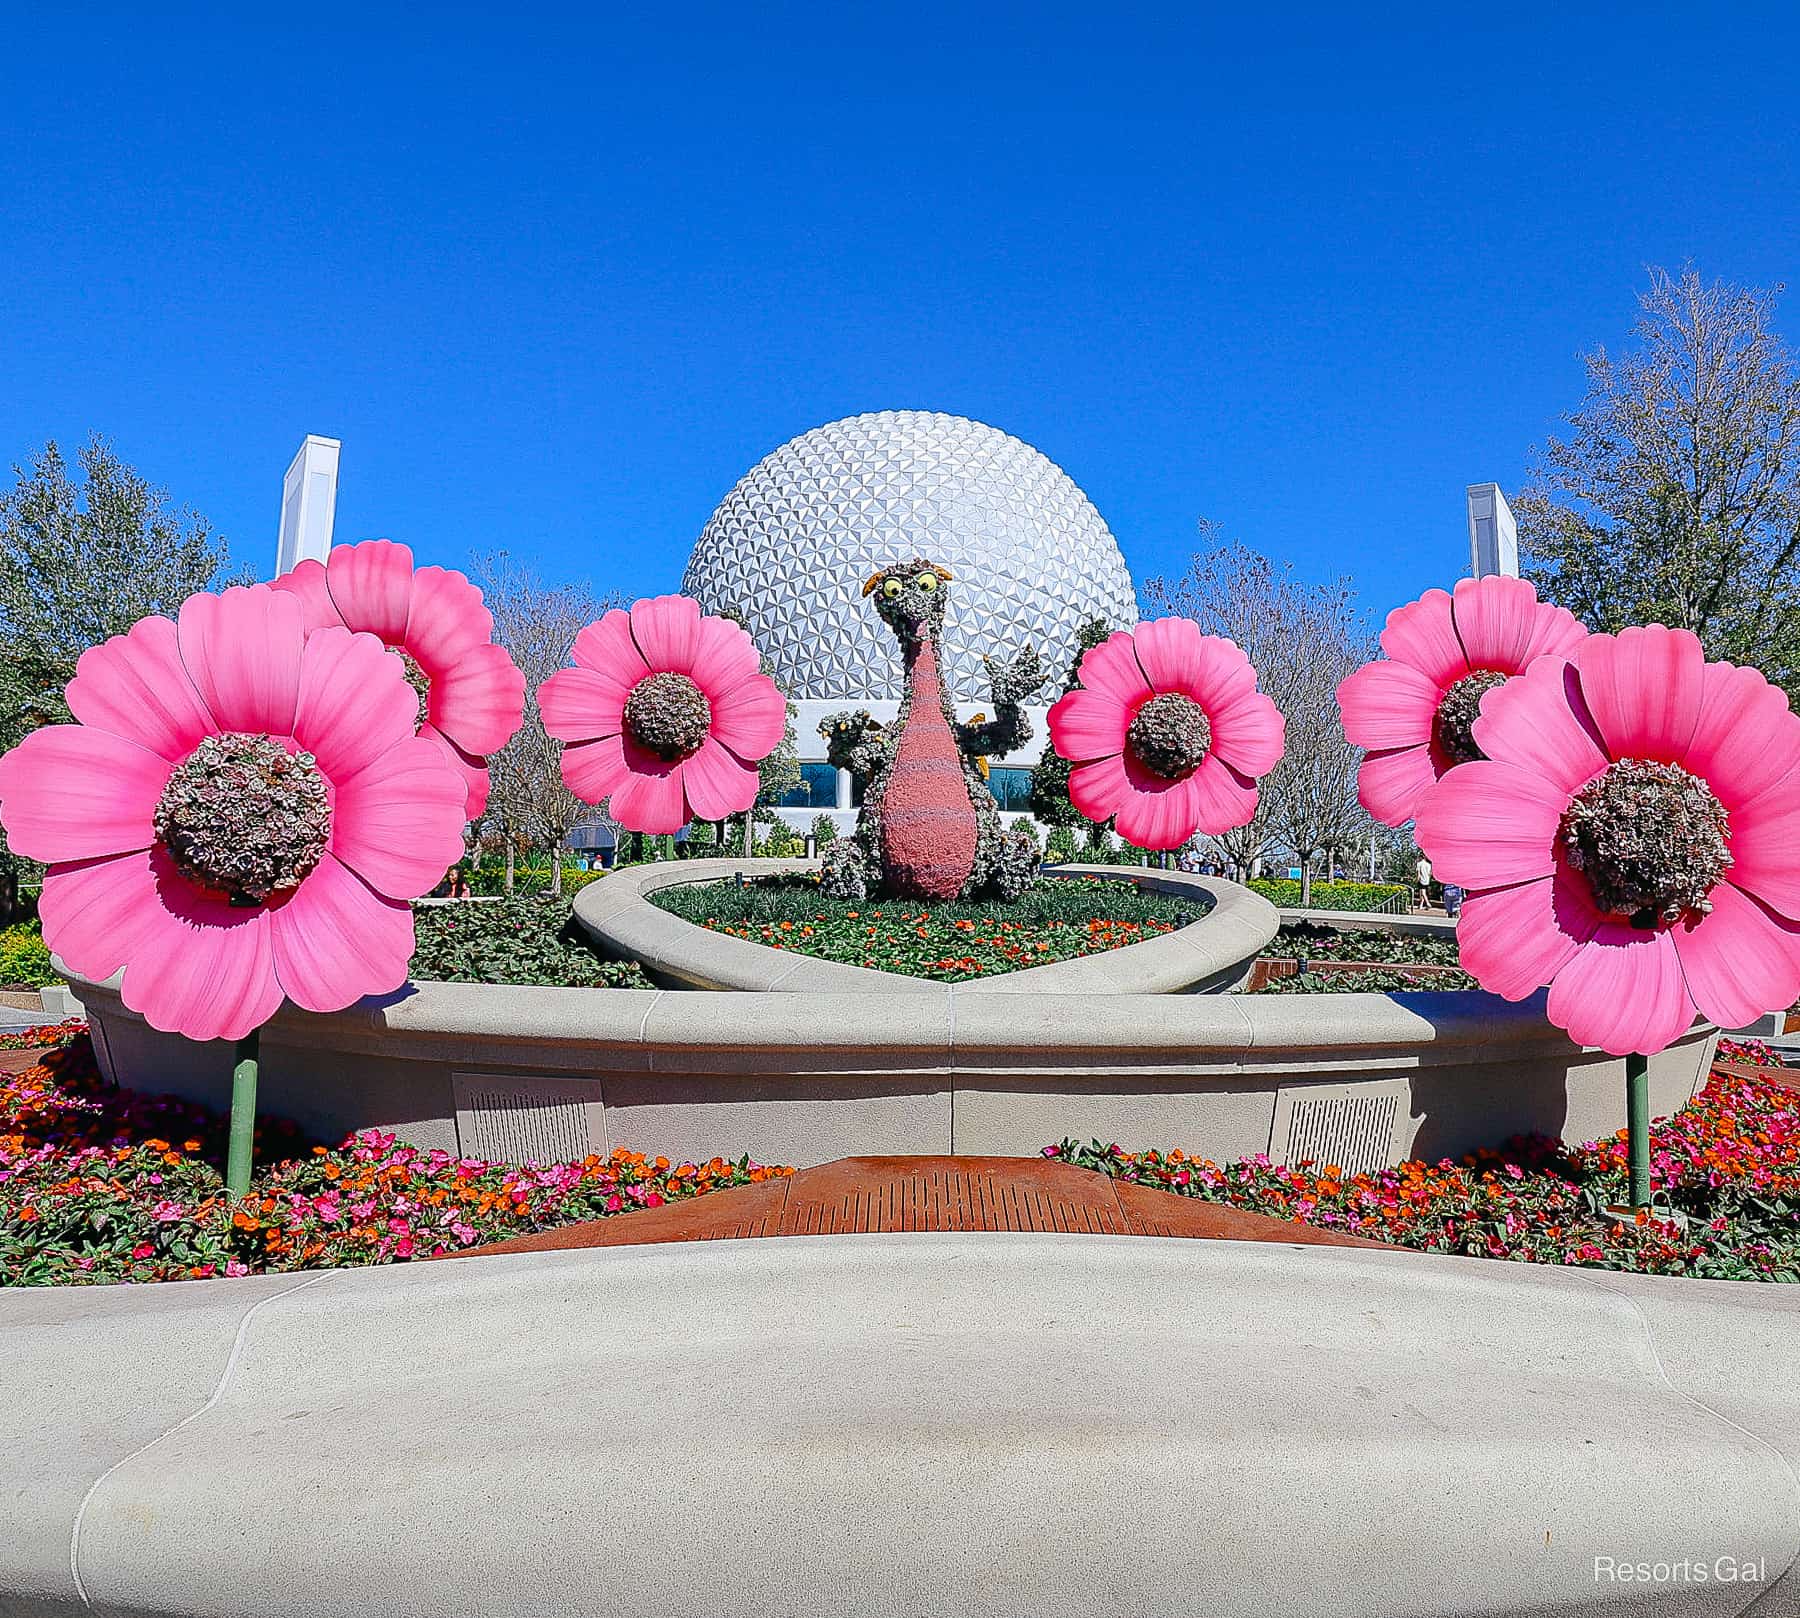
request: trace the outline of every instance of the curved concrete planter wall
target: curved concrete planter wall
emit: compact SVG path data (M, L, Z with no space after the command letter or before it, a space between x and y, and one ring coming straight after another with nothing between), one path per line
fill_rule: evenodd
M882 993L721 994L425 984L327 1016L285 1010L264 1029L260 1106L326 1136L370 1126L394 1130L419 1146L508 1159L574 1157L620 1144L701 1160L719 1152L802 1166L860 1153L1032 1154L1065 1136L1183 1148L1221 1159L1266 1152L1278 1160L1309 1156L1361 1168L1413 1155L1450 1156L1530 1130L1580 1140L1615 1131L1624 1123L1623 1061L1576 1048L1543 1017L1541 1001L1514 1005L1476 992L1270 997L1133 994L1006 994L1001 984ZM198 1046L152 1030L121 1005L115 985L78 984L107 1074L138 1089L173 1091L223 1107L229 1093L230 1046ZM1664 1115L1687 1100L1707 1070L1714 1034L1699 1027L1650 1063L1653 1110Z
M672 988L854 994L932 994L943 987L915 977L813 958L709 931L656 906L648 895L672 889L758 876L817 870L816 861L723 859L652 864L617 873L582 890L574 902L577 920L608 954L641 962L655 981ZM1280 914L1267 900L1234 883L1176 872L1067 864L1045 877L1057 881L1091 876L1132 882L1152 891L1191 900L1197 919L1175 931L1120 949L957 985L958 993L1053 994L1220 993L1243 982L1255 957L1275 938Z
M998 1235L802 1238L539 1254L233 1281L0 1292L0 1334L14 1396L0 1406L0 1612L489 1618L850 1612L987 1618L1164 1614L1184 1588L1197 1610L1363 1617L1794 1612L1800 1532L1800 1407L1791 1370L1800 1299L1782 1285L1684 1281L1393 1253L1128 1237ZM1686 1561L1709 1577L1621 1583L1616 1570Z

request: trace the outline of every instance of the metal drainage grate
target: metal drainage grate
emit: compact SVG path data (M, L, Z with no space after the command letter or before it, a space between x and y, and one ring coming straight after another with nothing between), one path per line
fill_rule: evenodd
M1308 1160L1317 1165L1335 1164L1345 1173L1373 1172L1399 1161L1404 1153L1403 1124L1409 1115L1405 1104L1410 1090L1404 1079L1347 1084L1283 1088L1277 1093L1269 1152L1272 1162L1288 1165Z
M600 1087L596 1083L509 1075L454 1073L453 1079L460 1150L464 1156L493 1161L546 1164L573 1161L607 1149Z

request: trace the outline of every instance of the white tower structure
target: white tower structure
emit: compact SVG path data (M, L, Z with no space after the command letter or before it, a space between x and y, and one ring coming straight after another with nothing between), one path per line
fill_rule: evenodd
M1467 486L1467 513L1472 573L1475 578L1497 575L1519 577L1516 526L1514 518L1498 484L1489 482Z
M311 559L324 562L332 545L341 441L308 434L286 472L279 531L276 577L289 571L302 560Z

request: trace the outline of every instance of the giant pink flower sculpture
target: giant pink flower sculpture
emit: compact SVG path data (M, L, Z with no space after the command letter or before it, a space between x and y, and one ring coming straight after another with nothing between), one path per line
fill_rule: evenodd
M39 905L46 943L80 976L101 981L123 968L122 1000L155 1027L199 1040L244 1038L288 999L309 1010L330 1011L403 985L415 942L409 900L430 890L462 850L464 787L436 744L414 735L417 701L401 666L374 636L328 627L309 636L295 596L260 586L189 598L175 622L155 616L82 655L66 696L77 723L38 729L0 760L0 816L14 852L50 865Z
M1729 1028L1792 1003L1800 989L1800 724L1783 695L1754 670L1706 661L1695 636L1656 625L1584 640L1572 661L1547 657L1485 698L1473 732L1484 758L1451 769L1423 803L1415 832L1440 878L1469 889L1458 928L1461 961L1486 988L1516 1001L1548 983L1548 1015L1578 1042L1617 1054L1658 1052L1701 1015Z
M435 566L415 567L411 548L385 539L332 548L327 563L307 560L274 582L274 588L294 593L305 605L307 629L336 625L373 634L402 659L425 704L419 733L436 743L466 781L466 820L478 820L485 811L490 788L486 757L500 749L518 729L523 719L525 679L505 650L492 642L494 624L479 589L460 572Z
M1379 641L1387 659L1364 665L1340 684L1337 692L1346 738L1367 751L1358 776L1358 798L1373 818L1397 827L1414 818L1425 795L1450 768L1481 756L1470 731L1485 694L1545 655L1568 655L1589 633L1566 609L1539 602L1533 585L1519 578L1498 577L1459 580L1452 595L1436 588L1390 613Z
M1204 634L1192 620L1175 618L1140 624L1135 631L1118 631L1084 655L1078 671L1079 686L1059 699L1047 714L1052 745L1070 763L1069 798L1080 813L1098 823L1114 818L1121 838L1143 849L1173 849L1198 831L1214 835L1250 821L1258 801L1255 781L1283 757L1285 721L1273 702L1257 689L1257 674L1243 651L1228 639Z
M565 743L561 771L570 790L591 804L609 800L611 816L629 831L674 833L695 817L716 821L752 807L759 787L757 765L775 749L786 731L786 705L774 682L761 672L757 648L743 628L723 618L705 617L692 599L673 595L637 601L629 610L614 609L580 631L573 648L575 667L558 671L538 689L539 706L547 733Z

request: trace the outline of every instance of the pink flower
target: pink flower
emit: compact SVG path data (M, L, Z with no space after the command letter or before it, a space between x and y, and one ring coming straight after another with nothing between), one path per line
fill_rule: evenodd
M464 779L467 796L465 819L476 820L485 812L490 787L485 758L500 749L518 729L523 719L525 678L504 649L492 643L494 624L479 589L460 572L435 566L415 568L411 548L385 539L332 548L326 564L307 559L272 585L302 599L308 630L337 625L373 634L407 663L409 676L423 687L425 707L418 733L433 740Z
M0 815L15 853L50 864L39 907L47 943L78 975L102 981L124 967L123 1001L157 1028L197 1039L240 1038L270 1018L286 997L308 1010L330 1011L403 985L415 941L409 900L430 890L462 849L463 786L436 746L413 734L417 702L400 666L376 638L336 627L307 636L298 600L261 585L189 598L175 621L153 616L83 655L66 697L77 723L37 729L0 761Z
M1468 888L1458 932L1461 962L1485 987L1515 1001L1549 984L1548 1015L1579 1043L1617 1054L1663 1050L1700 1015L1729 1028L1794 1002L1800 984L1800 725L1782 694L1754 670L1706 661L1695 635L1655 625L1582 641L1572 661L1547 657L1487 697L1473 731L1484 757L1451 770L1424 801L1416 835L1442 879Z
M753 805L758 788L757 764L779 745L786 727L786 706L773 681L761 673L756 646L742 628L726 619L704 617L694 600L672 595L637 601L628 611L616 608L582 630L573 647L575 667L557 672L539 689L538 700L547 733L565 743L561 771L570 790L591 804L609 800L609 813L621 826L645 833L674 833L693 819L722 820Z
M1216 834L1250 821L1258 805L1255 781L1283 757L1285 723L1272 701L1257 690L1257 675L1243 651L1228 639L1205 635L1191 619L1165 619L1118 632L1084 654L1078 673L1080 686L1063 696L1047 714L1051 740L1058 754L1071 762L1069 797L1081 814L1098 823L1114 818L1123 839L1144 849L1176 849L1197 831Z
M1337 694L1347 739L1368 751L1358 776L1359 801L1374 818L1395 827L1415 818L1424 795L1449 768L1479 756L1469 733L1483 694L1545 655L1569 655L1589 632L1565 609L1538 602L1533 585L1519 578L1497 577L1459 580L1452 595L1436 589L1390 613L1379 641L1388 660L1367 663L1340 684Z

